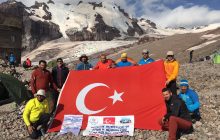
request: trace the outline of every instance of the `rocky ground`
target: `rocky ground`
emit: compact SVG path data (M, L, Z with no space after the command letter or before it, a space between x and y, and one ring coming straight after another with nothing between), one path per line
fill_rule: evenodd
M191 134L185 135L180 138L182 140L220 140L220 72L219 74L220 69L220 65L214 65L208 61L203 62L199 62L191 64L182 64L180 70L179 79L183 78L187 78L189 81L191 86L198 92L201 103L201 111L202 119L194 124L194 132ZM28 134L25 127L21 117L19 114L15 104L11 103L6 105L0 106L0 139L27 139ZM102 138L88 137L84 137L81 135L77 137L70 134L66 134L61 136L57 136L57 133L51 133L47 134L43 137L39 138L44 140L53 139L61 139L65 140L69 139L84 140L141 140L165 140L167 137L167 132L155 131L140 130L136 129L135 132L134 137L125 136L123 137L106 137ZM27 80L30 75L30 71L24 71L22 78L23 80ZM22 72L22 69L17 70ZM1 71L3 71L1 67Z

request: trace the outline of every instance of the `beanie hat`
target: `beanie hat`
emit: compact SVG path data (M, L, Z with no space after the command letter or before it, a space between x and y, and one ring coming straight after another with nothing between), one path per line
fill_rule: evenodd
M183 79L181 80L180 81L180 86L189 86L188 81L189 80Z
M127 53L122 53L121 56L121 58L126 58L127 57Z

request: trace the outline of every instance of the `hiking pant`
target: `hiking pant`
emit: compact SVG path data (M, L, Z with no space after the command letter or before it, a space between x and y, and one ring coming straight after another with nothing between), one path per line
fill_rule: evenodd
M54 112L56 109L56 107L59 96L60 93L55 91L53 93L53 98L54 104L52 112Z
M170 81L170 82L167 86L167 88L169 88L173 95L177 95L177 89L176 80L174 80Z
M192 117L192 122L195 123L195 122L200 120L201 118L200 113L198 108L196 111L195 109L195 111L190 113L191 119Z
M185 120L179 117L172 116L168 119L170 120L168 121L163 124L161 120L160 122L160 126L161 125L163 130L167 131L168 129L169 133L169 137L168 140L176 140L177 138L177 130L188 130L192 128L192 122Z
M15 63L13 62L9 62L10 69L11 67L15 68Z
M47 123L48 123L50 118L50 114L44 113L46 114L42 114L40 118L37 122L33 123L32 124L33 128L34 126L34 131L30 134L29 134L32 139L37 139L41 134L42 133L38 130L37 129L38 126L41 125L42 125L42 129L46 130L47 128Z
M190 56L189 64L190 63L192 63L192 56Z

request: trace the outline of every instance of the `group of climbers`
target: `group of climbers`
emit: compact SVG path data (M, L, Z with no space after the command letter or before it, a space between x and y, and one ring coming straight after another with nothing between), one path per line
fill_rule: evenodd
M25 108L24 112L23 117L28 129L31 138L37 138L40 132L43 133L46 129L46 125L49 120L48 117L50 117L49 113L53 112L58 99L59 93L68 75L69 70L64 64L62 59L58 57L57 62L57 66L53 68L51 72L46 69L47 64L46 61L42 60L39 63L39 67L33 71L31 79L31 88L33 93L37 96L28 102ZM200 120L200 114L199 109L200 105L197 93L189 88L189 84L187 80L184 79L180 81L180 91L177 95L177 80L179 69L179 64L177 60L176 60L172 51L168 51L166 55L166 60L164 61L164 65L166 77L165 87L162 91L165 101L167 109L167 112L163 119L160 122L163 129L169 131L169 139L176 139L178 133L182 130L192 130L192 119L196 120ZM143 65L148 64L154 62L154 59L150 58L149 50L144 49L142 52L142 57L137 64L132 58L127 56L127 53L122 53L120 58L115 61L108 59L105 54L100 55L100 59L94 67L88 62L89 58L85 55L79 56L80 63L76 66L76 70L89 70L108 69L121 67ZM54 89L54 100L52 108L47 98L50 86ZM39 125L43 125L41 131L36 129ZM37 110L34 108L38 108Z
M56 109L56 105L61 89L65 82L69 72L69 70L64 64L62 58L58 58L57 61L57 66L55 66L52 70L52 72L46 69L48 63L44 60L40 60L39 62L39 66L32 72L31 79L31 88L32 92L35 96L36 97L30 100L29 100L25 107L23 115L23 118L27 128L29 134L32 139L36 139L41 135L42 135L46 132L49 119L51 115L55 110ZM51 88L53 89L51 92ZM39 128L37 127L42 126Z
M178 76L179 66L179 62L175 59L174 54L172 51L168 51L167 54L166 60L164 62L165 71L166 75L166 87L162 91L165 101L167 109L167 113L165 114L163 118L160 122L161 125L163 130L168 130L169 132L169 140L175 140L180 137L182 133L189 133L193 131L192 122L194 122L200 120L200 111L199 113L200 104L199 100L198 95L195 91L189 88L189 85L188 80L184 79L180 80L180 91L178 95L177 92L177 85L176 81Z
M148 64L155 61L153 59L149 57L149 51L145 49L142 51L143 57L137 64L132 58L131 58L127 56L127 53L122 53L120 58L115 61L114 61L111 59L107 59L107 56L105 54L101 54L100 57L100 62L99 60L95 66L92 66L88 61L88 56L87 56L84 54L79 57L80 63L76 66L76 70L91 70L96 69L94 70L101 69L107 69L120 67L131 66L141 65Z

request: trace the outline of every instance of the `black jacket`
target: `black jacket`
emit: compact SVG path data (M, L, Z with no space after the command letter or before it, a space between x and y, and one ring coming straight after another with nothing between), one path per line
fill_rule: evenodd
M166 100L167 114L163 117L165 117L165 120L166 118L168 121L170 116L174 116L179 117L186 120L191 121L191 118L188 110L184 102L185 101L183 101L176 96L171 96L171 97L167 102Z
M54 83L56 84L58 88L62 88L63 84L64 84L69 72L69 69L67 67L63 66L61 68L61 84L60 86L58 79L59 81L58 76L58 67L57 66L53 68L52 71L52 75Z

